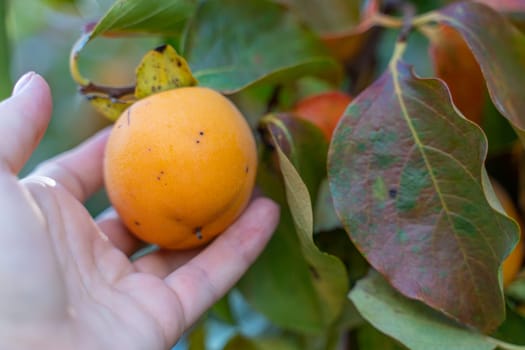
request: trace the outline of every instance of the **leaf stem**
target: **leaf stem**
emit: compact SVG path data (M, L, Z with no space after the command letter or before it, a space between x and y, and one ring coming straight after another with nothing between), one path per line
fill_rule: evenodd
M80 92L85 95L99 95L106 96L110 98L117 99L121 98L125 96L133 94L135 90L135 86L112 87L108 86L97 85L91 82L86 85L80 87Z
M399 34L397 41L399 42L403 42L407 41L409 35L412 30L414 25L413 22L416 11L416 10L413 4L407 2L405 3L404 3L402 8L403 14L403 25Z
M388 28L395 28L395 29L403 27L403 23L402 19L393 16L382 14L384 13L374 13L370 19L370 22L374 25L380 26Z
M397 41L395 45L393 54L389 64L390 67L395 67L403 55L407 47L407 45L406 41Z
M69 60L70 72L71 76L76 83L81 86L85 87L90 85L90 81L81 75L78 65L78 61L79 53L85 46L88 42L90 38L90 34L84 34L76 41L71 50Z
M386 28L399 29L403 27L406 23L406 20L398 17L388 15L381 13L375 13L367 20L373 25L381 26ZM425 13L416 16L412 14L412 17L410 21L413 27L419 27L427 25L432 22L438 21L440 16L437 12L433 11ZM414 11L408 9L404 11ZM411 7L409 3L409 7Z
M427 25L432 22L438 22L441 16L438 12L434 11L429 11L431 12L424 13L418 16L415 16L412 21L413 26L416 27Z
M85 95L99 95L117 99L127 95L133 94L135 90L135 86L113 87L98 85L92 82L81 74L78 65L78 59L80 51L84 48L91 38L91 33L84 33L73 46L71 50L69 59L70 73L73 79L80 87L80 92Z
M0 77L2 77L2 82L0 82L0 100L1 100L9 96L11 92L11 87L12 83L10 79L10 55L11 55L9 39L7 33L7 22L8 4L8 0L0 0Z

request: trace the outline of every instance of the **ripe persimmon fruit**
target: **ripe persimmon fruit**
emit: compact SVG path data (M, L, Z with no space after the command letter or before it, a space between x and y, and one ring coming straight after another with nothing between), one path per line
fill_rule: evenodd
M454 103L466 118L480 125L481 125L486 92L485 81L481 70L478 63L470 49L459 33L451 27L442 24L431 38L431 43L429 47L429 52L434 68L436 76L444 81L447 85L449 89Z
M334 130L347 107L352 100L351 96L340 91L330 91L307 97L299 101L293 108L292 113L300 118L305 119L311 122L321 129L328 140L330 140Z
M202 87L182 87L152 95L136 102L121 115L114 125L106 147L104 166L105 183L110 201L129 230L142 240L169 249L189 249L205 244L224 231L241 213L250 199L254 184L257 165L256 145L251 129L238 109L225 97L216 91Z
M520 240L514 249L506 259L504 260L502 268L503 276L503 285L506 287L512 282L521 269L525 253L522 237L520 235ZM504 188L497 182L493 179L490 179L495 192L506 213L518 223L521 231L523 231L523 222L511 198Z

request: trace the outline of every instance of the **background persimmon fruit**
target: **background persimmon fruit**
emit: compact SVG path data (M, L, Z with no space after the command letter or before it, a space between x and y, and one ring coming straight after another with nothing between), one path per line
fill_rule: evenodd
M327 92L321 93L309 96L299 101L294 107L292 111L295 115L313 123L321 129L329 141L331 138L334 130L338 122L348 105L352 100L352 96L340 91L329 91Z
M503 282L504 286L508 286L514 279L521 269L525 253L522 237L508 257L504 260L502 268L503 270ZM497 182L493 179L491 179L492 185L497 196L502 205L502 206L506 213L518 223L522 232L523 230L523 222L518 212L518 211L511 198L504 188Z

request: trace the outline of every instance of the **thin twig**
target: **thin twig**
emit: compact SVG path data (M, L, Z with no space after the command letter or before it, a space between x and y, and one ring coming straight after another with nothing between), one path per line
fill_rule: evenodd
M403 19L403 26L400 31L398 38L398 42L406 42L413 28L413 20L416 13L416 10L413 4L406 2L402 5Z
M82 94L90 94L99 93L107 96L111 98L119 98L124 96L129 95L134 93L135 88L134 86L114 87L107 86L97 85L91 82L85 86L81 86L79 89Z

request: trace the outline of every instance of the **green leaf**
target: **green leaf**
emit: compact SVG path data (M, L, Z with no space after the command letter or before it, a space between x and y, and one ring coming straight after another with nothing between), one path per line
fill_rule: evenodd
M342 228L332 231L316 233L315 240L316 244L321 250L337 257L347 266L350 285L352 285L358 280L365 276L368 272L370 265L357 249L349 238L347 233Z
M523 143L525 143L525 101L523 88L525 84L525 35L513 26L509 20L488 6L472 1L466 1L452 4L437 12L434 19L451 26L459 32L470 48L479 64L486 81L490 96L497 109L512 123Z
M488 149L489 159L491 155L500 155L510 150L516 142L517 136L515 132L507 119L501 115L501 113L496 109L491 100L487 97L484 107L481 126L487 138L488 144Z
M271 117L266 120L268 130L272 136L278 156L281 171L284 181L287 201L290 209L300 243L300 247L314 277L314 285L321 302L324 306L322 310L325 324L330 324L341 312L345 294L348 287L348 282L344 265L335 257L320 251L313 241L313 215L311 198L306 185L288 157L289 156L293 159L296 152L294 140L290 138L286 139L285 136L292 136L285 122L276 117ZM282 146L288 147L289 152L285 155ZM296 123L303 123L301 119L296 119ZM299 168L300 164L295 163ZM282 117L286 119L291 117Z
M264 193L281 204L281 219L275 234L260 257L241 281L239 285L241 291L250 304L276 324L284 328L306 333L322 333L332 323L341 311L348 286L345 268L338 259L318 251L312 240L312 212L310 196L315 190L325 175L326 141L320 130L303 120L282 115L264 119L263 125L270 139L280 140L275 146L281 151L264 152L259 165L258 183ZM279 169L286 173L288 185L297 190L296 198L288 197L289 207L284 193L290 194L285 188ZM281 157L276 152L285 152L293 159L295 167ZM294 168L299 170L306 183L304 184Z
M323 305L317 296L311 271L299 248L300 243L296 234L291 214L284 201L278 200L281 207L281 213L280 222L272 238L263 252L241 280L238 285L239 289L249 304L276 325L291 330L303 333L321 333L327 325L323 317ZM272 176L269 170L264 168L264 164L260 164L258 183L264 193L275 200L285 191L280 179Z
M299 350L298 346L292 342L284 338L276 338L278 337L270 338L248 338L240 335L236 335L238 336L233 337L224 348L224 350Z
M357 283L349 296L363 317L380 331L396 339L412 350L473 350L490 350L496 347L493 340L482 334L461 327L418 301L407 299L391 287L386 280L374 271Z
M357 329L357 342L359 345L359 349L370 349L393 350L402 350L407 349L390 337L380 332L368 324L367 324Z
M187 22L194 13L197 6L197 0L169 0L155 1L133 0L117 0L96 26L90 35L90 39L108 33L141 33L160 34L168 36L177 36L181 34Z
M290 7L295 12L313 29L318 33L323 34L345 31L353 27L360 20L360 1L334 0L327 0L323 1L323 5L319 6L318 0L278 0L277 2L282 3Z
M315 232L328 231L336 229L342 227L339 218L338 218L334 208L332 197L329 187L329 183L326 178L321 184L319 189L319 193L315 204L314 215L314 225Z
M260 124L262 127L267 142L274 146L276 139L280 149L291 161L297 169L308 190L310 198L315 202L322 182L326 176L326 160L328 149L328 144L321 130L311 122L296 117L286 113L280 113L278 114L271 114L263 117Z
M282 7L267 0L210 0L203 3L198 9L188 28L183 52L200 84L227 93L232 93L261 80L269 82L287 81L304 75L315 74L331 79L340 79L341 67L326 52L325 48L313 34L298 22L296 18Z
M299 248L299 240L296 234L290 211L286 204L284 184L280 175L274 168L273 154L269 152L263 152L262 157L259 162L257 182L263 193L279 203L281 207L281 214L279 223L273 236L263 252L239 282L239 289L249 304L264 315L272 322L281 327L299 332L314 333L321 332L325 326L322 321L320 304L316 295L310 270Z
M512 299L517 301L523 304L525 304L525 275L524 273L520 273L516 278L506 289L506 294L512 298Z
M329 153L328 172L335 208L348 234L373 267L385 275L391 284L407 297L417 299L465 324L487 332L495 329L504 319L504 303L499 277L500 266L519 238L517 225L503 213L490 185L483 166L487 147L485 138L480 129L460 115L453 105L446 86L439 79L422 79L415 76L410 67L399 59L405 44L399 44L386 72L373 84L357 97L347 110L335 132Z
M493 337L499 339L503 341L508 342L515 344L525 345L525 332L522 331L525 329L525 318L512 309L511 307L507 306L506 313L507 317L503 323L496 332L491 335Z

